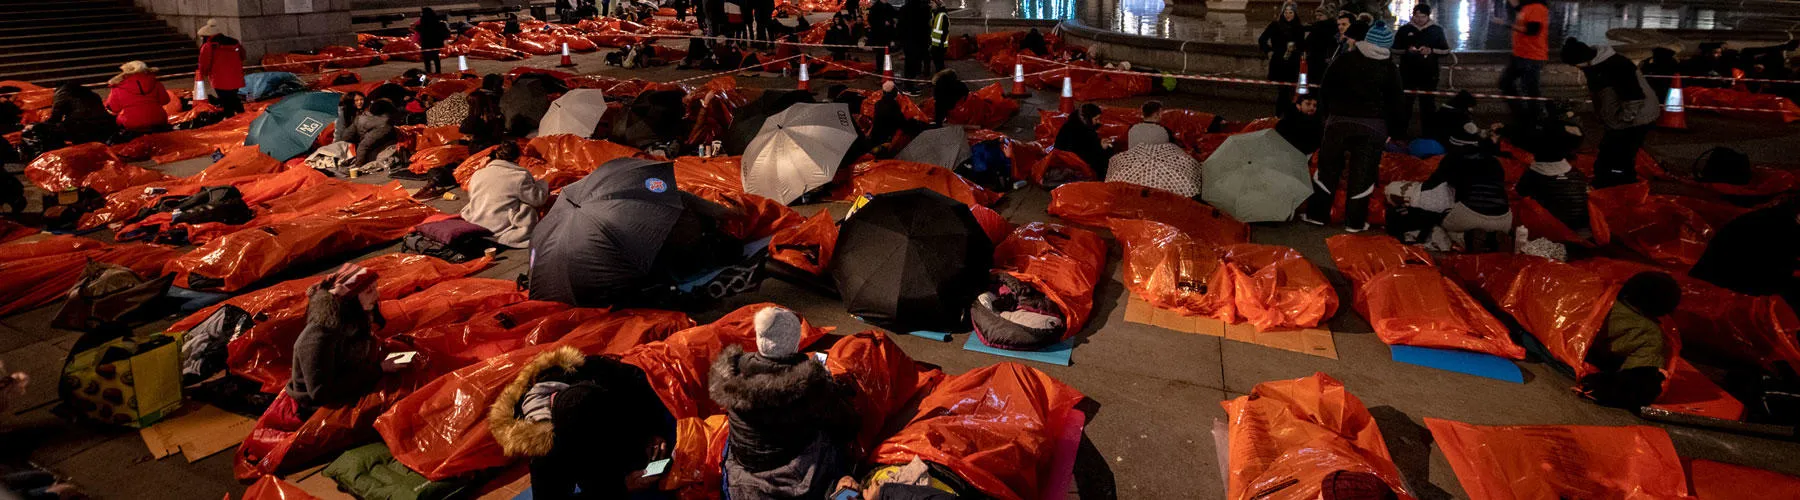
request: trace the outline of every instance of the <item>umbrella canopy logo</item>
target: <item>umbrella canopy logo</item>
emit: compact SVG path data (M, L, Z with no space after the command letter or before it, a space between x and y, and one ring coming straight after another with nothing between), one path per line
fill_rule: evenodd
M323 123L311 117L304 117L296 127L297 132L310 136L315 136L322 130Z
M662 193L667 191L667 183L659 178L652 177L646 179L644 182L645 187L652 192L657 193Z

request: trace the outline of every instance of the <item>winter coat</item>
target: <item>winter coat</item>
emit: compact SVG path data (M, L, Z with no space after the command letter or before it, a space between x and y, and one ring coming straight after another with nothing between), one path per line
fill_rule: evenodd
M1515 189L1519 195L1536 201L1557 219L1572 230L1590 229L1588 205L1588 180L1578 171L1573 169L1564 161L1548 164L1535 164L1522 175ZM1562 171L1557 174L1545 174L1551 172Z
M1326 19L1312 24L1307 30L1305 37L1305 54L1307 58L1316 62L1328 60L1336 55L1341 44L1338 38L1338 28L1335 19ZM1308 68L1316 71L1321 70L1325 68Z
M53 96L52 113L45 123L56 126L60 131L60 139L75 143L102 141L113 135L117 127L114 116L108 112L104 103L98 94L85 88L77 87L64 87L56 90Z
M379 340L372 335L369 317L355 296L340 298L316 287L310 292L305 326L293 345L290 381L285 391L301 405L320 406L353 402L372 389L379 381L384 353Z
M1438 75L1440 56L1451 52L1443 28L1435 23L1428 24L1422 29L1410 23L1405 23L1396 31L1396 39L1391 51L1400 54L1400 62L1402 69L1409 77L1419 77L1435 81ZM1408 50L1414 47L1423 47L1431 50L1426 54L1418 54Z
M528 247L531 230L539 218L538 209L548 201L548 189L545 182L534 178L529 171L510 161L492 160L487 167L476 172L468 182L469 202L461 211L462 217L469 222L490 230L499 244L515 248Z
M1297 20L1290 22L1284 22L1278 19L1270 23L1260 34L1258 38L1258 44L1259 50L1272 60L1297 62L1305 49L1304 40L1306 33L1306 27ZM1290 42L1295 45L1295 51L1291 56L1287 53Z
M1610 46L1595 46L1597 54L1590 63L1582 67L1596 112L1607 129L1618 130L1653 124L1661 114L1661 106L1654 98L1655 92L1633 63L1622 55L1618 55Z
M163 106L170 102L170 98L164 86L151 73L134 73L123 76L111 85L111 90L105 101L105 107L116 115L116 123L122 128L132 131L146 131L168 125L168 116Z
M709 383L710 397L727 411L729 428L727 476L733 498L822 498L850 467L846 446L854 437L860 422L852 403L853 387L837 382L822 364L806 356L777 360L746 352L740 346L728 346L713 363Z
M546 499L581 498L611 499L626 498L624 475L645 468L649 458L641 455L652 437L662 436L672 449L677 445L673 419L640 368L587 355L572 347L563 347L540 354L525 364L488 409L488 428L505 455L532 457L529 467L534 495ZM601 424L560 420L531 421L520 412L519 402L537 382L556 381L572 385L592 381L608 387L607 400L589 403L619 408L615 421ZM570 405L571 401L561 401L558 406ZM570 419L574 413L566 413L563 418Z
M1091 126L1082 122L1077 116L1070 116L1058 131L1053 144L1053 148L1074 153L1098 173L1108 165L1109 157L1096 130Z
M415 26L418 36L418 42L421 49L441 49L450 35L448 27L442 20L436 19L422 20Z
M1593 363L1604 371L1615 372L1638 368L1661 369L1666 363L1669 355L1666 337L1655 320L1644 316L1622 301L1615 301L1604 324L1588 350L1587 361Z
M1717 230L1689 275L1736 292L1751 295L1769 295L1779 293L1786 287L1793 287L1795 272L1800 270L1800 226L1792 212L1786 212L1779 206L1749 212L1732 220Z
M1358 42L1354 49L1338 56L1325 72L1320 93L1320 112L1327 117L1342 117L1385 120L1392 131L1406 130L1399 113L1406 106L1398 71L1389 56L1389 51L1364 42Z
M1493 155L1484 150L1448 153L1441 161L1438 169L1423 183L1422 188L1428 190L1447 182L1455 193L1454 200L1480 215L1499 216L1510 212L1509 202L1505 186L1505 172L1503 167Z
M199 64L196 73L196 80L206 80L210 88L219 91L235 91L245 86L243 65L244 49L237 40L225 35L216 35L209 38L200 48Z
M341 140L356 144L355 157L355 165L360 166L374 160L383 149L395 143L396 139L395 128L390 117L364 112L354 120L347 135Z

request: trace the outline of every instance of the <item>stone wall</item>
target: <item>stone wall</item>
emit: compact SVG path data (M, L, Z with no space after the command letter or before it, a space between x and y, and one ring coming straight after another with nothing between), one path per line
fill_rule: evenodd
M195 31L209 19L216 19L223 33L238 39L244 44L249 61L258 61L264 54L310 50L333 44L350 45L356 42L351 26L351 0L134 0L138 6L152 13L184 34L196 38Z

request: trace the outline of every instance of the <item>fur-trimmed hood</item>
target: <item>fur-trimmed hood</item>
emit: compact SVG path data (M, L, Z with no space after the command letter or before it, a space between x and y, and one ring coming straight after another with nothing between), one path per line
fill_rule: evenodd
M724 349L712 365L709 381L709 396L726 410L741 411L759 408L786 407L800 403L820 382L829 383L830 374L822 365L801 357L798 363L776 361L745 351L741 346L731 345Z
M525 365L513 381L508 384L490 408L488 414L488 424L491 432L507 456L521 456L536 457L548 455L553 447L555 434L553 421L534 422L525 419L518 409L520 400L546 369L557 368L572 372L583 365L586 356L577 349L566 346L540 354Z

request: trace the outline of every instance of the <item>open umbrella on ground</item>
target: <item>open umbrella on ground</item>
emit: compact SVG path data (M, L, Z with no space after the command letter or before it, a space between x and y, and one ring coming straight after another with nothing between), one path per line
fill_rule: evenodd
M965 130L959 125L952 125L927 130L921 133L899 152L896 159L921 163L931 164L954 170L960 165L971 160L972 154Z
M623 296L636 292L641 279L648 275L674 223L686 207L675 185L673 163L622 157L604 163L587 176L563 188L556 202L532 231L529 286L531 299L562 302L584 307L610 305Z
M517 78L511 87L506 90L500 99L500 107L509 134L516 136L524 136L534 131L545 116L551 104L550 94L563 92L566 88L562 82L548 75L536 74L526 74Z
M794 105L768 118L757 136L745 151L741 165L744 187L747 192L772 199L783 204L790 203L804 194L831 181L857 137L847 105L841 104L803 104Z
M1110 161L1105 180L1128 183L1165 190L1186 197L1192 197L1201 194L1201 164L1180 147L1171 143L1135 145L1124 153L1114 156Z
M769 116L785 110L795 104L813 102L813 96L809 91L795 90L766 90L757 98L738 108L726 135L722 138L723 154L730 155L741 155L758 134Z
M607 105L603 92L597 89L576 89L570 91L552 103L538 126L538 136L569 134L584 138L591 138L607 109Z
M285 161L301 155L311 149L320 133L337 119L339 94L331 92L305 92L289 96L270 106L250 124L244 144L259 146L262 152L280 161Z
M963 312L985 285L993 260L993 244L978 224L967 205L928 189L914 189L877 195L842 223L829 269L848 311L872 324L898 332L925 330L950 332L967 330Z
M1234 135L1226 139L1203 166L1204 184L1202 191L1203 200L1244 222L1268 222L1288 220L1311 193L1307 163L1308 157L1271 129Z

